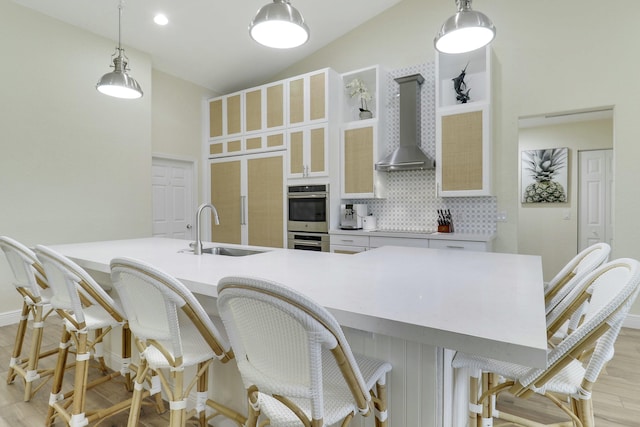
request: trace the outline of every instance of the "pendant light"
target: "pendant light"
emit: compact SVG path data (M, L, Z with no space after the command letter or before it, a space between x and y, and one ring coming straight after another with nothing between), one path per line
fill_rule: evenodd
M273 0L273 2L264 6L259 10L249 26L249 32L251 37L257 42L265 46L275 48L284 49L297 47L307 42L309 38L309 30L300 12L291 5L289 0Z
M114 70L102 76L96 86L97 90L104 94L111 96L120 98L133 99L139 98L143 96L143 92L140 86L136 80L127 74L128 68L128 59L121 47L121 22L123 3L122 0L118 7L119 14L118 23L118 45L116 48L116 52L112 55L113 59L113 66Z
M434 40L435 47L439 52L452 54L469 52L485 46L491 42L495 36L496 30L490 19L482 13L471 9L471 0L456 0L458 12L445 22Z

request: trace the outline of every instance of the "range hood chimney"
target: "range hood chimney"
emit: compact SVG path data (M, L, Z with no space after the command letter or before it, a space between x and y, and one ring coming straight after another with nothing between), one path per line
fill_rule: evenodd
M420 125L421 121L420 106L421 104L419 96L420 90L420 86L424 81L422 74L416 74L398 78L394 80L399 83L400 91L400 146L384 159L375 164L375 169L381 171L392 171L415 170L433 169L435 165L434 161L427 156L420 148Z

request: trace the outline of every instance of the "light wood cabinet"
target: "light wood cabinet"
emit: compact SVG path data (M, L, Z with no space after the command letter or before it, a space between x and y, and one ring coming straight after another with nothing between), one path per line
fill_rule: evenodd
M379 157L379 142L377 121L353 122L344 126L342 130L340 151L341 157L341 198L346 199L373 198L380 198L385 196L386 184L386 175L375 170L374 164Z
M436 54L436 178L438 197L455 197L488 196L492 195L491 184L492 176L491 161L491 52L489 47L468 54L458 55ZM466 103L459 103L452 79L460 76L464 69L466 87L461 88L462 93L468 93L470 98Z
M239 135L243 132L242 125L242 117L243 93L236 93L216 98L209 100L209 139L220 138L227 138L234 135Z
M331 80L335 79L334 72L330 69L323 69L292 78L287 81L288 97L288 126L300 126L329 120L330 92Z
M304 178L328 176L328 125L319 125L295 128L288 131L288 178Z
M384 116L381 112L381 100L386 95L385 76L380 66L373 66L341 74L342 85L341 116L342 123L340 141L340 168L341 186L340 197L344 199L357 199L384 198L386 194L386 187L387 173L375 171L375 164L382 157L385 141L381 140L384 130ZM347 87L356 80L366 87L371 99L365 102L361 100L358 96L352 97ZM368 119L360 119L360 110L364 106L371 112L372 117Z
M245 110L244 114L245 124L244 128L246 133L270 131L284 128L285 124L285 83L281 81L254 88L244 91L245 103Z
M220 225L212 225L212 240L218 242L283 248L285 243L285 205L284 182L284 153L274 152L210 160L211 194L211 201L217 208L220 218Z

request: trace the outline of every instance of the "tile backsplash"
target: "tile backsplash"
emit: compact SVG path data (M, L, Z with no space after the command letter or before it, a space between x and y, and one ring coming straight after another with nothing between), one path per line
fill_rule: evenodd
M437 209L447 209L451 211L456 232L463 233L486 234L496 232L496 220L497 202L495 197L440 198L436 196L435 170L388 172L387 199L350 200L344 201L350 203L366 203L370 214L376 216L378 229L414 232L435 231L437 227ZM421 73L425 80L421 87L421 147L430 158L435 158L435 62L428 62L421 64L389 71L387 75L387 92L385 109L387 128L386 133L387 151L380 157L384 157L398 147L400 142L399 115L399 88L394 79L402 76Z

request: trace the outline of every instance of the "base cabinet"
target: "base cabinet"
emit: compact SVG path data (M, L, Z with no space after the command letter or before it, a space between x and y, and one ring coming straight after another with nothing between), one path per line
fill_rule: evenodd
M488 252L492 252L492 244L491 240L464 240L464 236L457 240L447 238L443 239L433 238L433 235L426 235L431 237L412 237L380 236L375 233L363 232L337 232L330 233L330 244L331 252L352 254L384 246L399 246L438 249L465 250L471 251Z
M212 224L212 233L211 240L218 242L284 248L286 243L285 231L284 152L277 152L210 160L211 202L216 206L220 218L219 225Z

